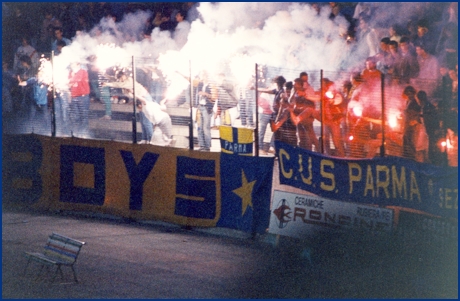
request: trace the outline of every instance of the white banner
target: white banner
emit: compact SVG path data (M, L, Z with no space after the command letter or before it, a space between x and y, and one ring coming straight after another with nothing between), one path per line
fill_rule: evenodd
M276 234L298 238L306 237L321 231L334 231L353 230L377 232L389 232L392 230L393 218L393 210L366 205L331 200L311 195L303 195L275 190L273 196L269 229L269 233Z

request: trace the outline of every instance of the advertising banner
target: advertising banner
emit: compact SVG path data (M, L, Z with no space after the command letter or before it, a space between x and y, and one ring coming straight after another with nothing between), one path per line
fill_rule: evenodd
M377 205L381 207L388 206L396 206L415 209L445 218L458 218L458 169L453 167L442 167L420 163L407 159L396 157L379 157L371 159L346 159L329 157L281 142L276 141L276 148L279 159L279 173L280 183L298 188L326 198L348 202Z
M273 196L272 207L270 219L269 233L298 238L304 238L325 231L332 231L355 230L377 232L388 232L392 231L393 217L393 210L365 205L336 201L310 195L303 195L275 190Z
M42 208L98 212L134 218L159 220L184 225L208 227L225 227L248 232L264 233L269 224L270 206L274 158L244 157L218 153L194 151L149 145L138 145L109 141L88 140L75 138L54 138L35 135L12 135L3 137L3 199L12 202L19 202Z

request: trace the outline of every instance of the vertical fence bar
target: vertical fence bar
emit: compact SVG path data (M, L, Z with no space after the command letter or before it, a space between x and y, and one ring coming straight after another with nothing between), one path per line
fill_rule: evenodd
M258 92L257 94L258 88L258 65L256 62L255 67L255 113L256 117L255 124L254 136L255 144L254 143L255 149L254 147L255 152L255 156L258 157L259 155L259 136L258 127L259 122L258 113Z
M381 75L381 98L382 122L382 143L380 149L380 156L383 157L385 156L385 130L386 122L385 113L385 109L384 84L385 77L383 73Z
M54 51L52 51L51 54L52 80L52 95L51 114L51 133L52 137L56 137L56 121L55 106L56 90L54 80Z
M132 125L132 140L133 144L136 144L137 142L137 132L136 113L136 91L135 86L136 80L136 76L135 61L134 56L132 56L132 60L133 84L133 106Z
M190 91L189 89L190 97L190 111L189 130L189 149L192 150L194 149L194 143L193 130L194 126L193 121L193 90L192 71L191 60L189 60L189 75Z
M321 123L320 127L321 135L320 134L321 143L320 148L321 146L321 151L320 149L321 154L324 154L325 149L324 132L324 123L325 117L323 101L323 97L324 93L323 88L323 71L321 68L320 73L320 105L321 119Z

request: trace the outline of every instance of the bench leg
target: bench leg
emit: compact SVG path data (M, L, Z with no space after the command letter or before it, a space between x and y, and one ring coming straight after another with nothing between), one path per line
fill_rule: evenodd
M70 266L73 272L75 282L78 283L78 278L77 280L76 272L72 264L71 266Z
M60 264L57 264L57 267L52 279L52 281L53 283L58 273L59 272L61 276L61 279L64 279L64 276L62 271L61 266Z
M23 275L26 276L26 272L28 267L31 260L30 258L29 258L25 267Z
M45 265L43 263L40 269L37 274L37 277L36 275L35 281L38 280L41 273Z

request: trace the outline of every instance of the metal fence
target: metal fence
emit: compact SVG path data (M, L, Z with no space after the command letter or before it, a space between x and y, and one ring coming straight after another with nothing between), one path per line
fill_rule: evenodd
M32 133L60 137L74 136L89 139L98 139L120 141L130 143L150 143L183 148L220 151L219 126L245 127L254 129L255 155L271 153L276 139L331 156L351 158L371 158L377 156L398 156L439 165L447 165L448 147L452 148L456 141L445 141L450 123L456 125L457 117L451 114L452 100L445 81L417 80L404 84L395 83L391 77L381 76L377 73L362 74L316 70L296 70L254 65L250 76L241 76L229 68L213 74L200 70L194 70L193 62L177 71L160 70L152 58L132 58L132 62L126 66L99 67L95 58L80 66L88 72L89 94L87 98L75 102L68 76L71 70L68 66L58 67L55 55L44 56L37 75L26 75L8 89L3 86L3 128L5 133ZM428 102L435 105L434 115L422 114L429 138L429 146L420 160L415 153L409 153L404 148L407 131L404 135L407 100L403 95L404 89L410 84L418 91L425 90ZM277 90L273 79L281 75L294 85L294 80L300 77L301 72L307 72L309 89L314 92L314 99L306 106L287 90L284 103L278 111L273 106L274 95L260 90ZM158 121L154 126L142 114L141 103L132 100L147 98L162 106L172 122L169 128L170 142L162 140L165 129ZM206 135L210 135L210 146L206 147ZM4 109L9 98L11 102L11 109ZM27 80L26 76L38 78L35 82ZM164 118L154 112L156 121ZM288 82L283 88L291 87Z

